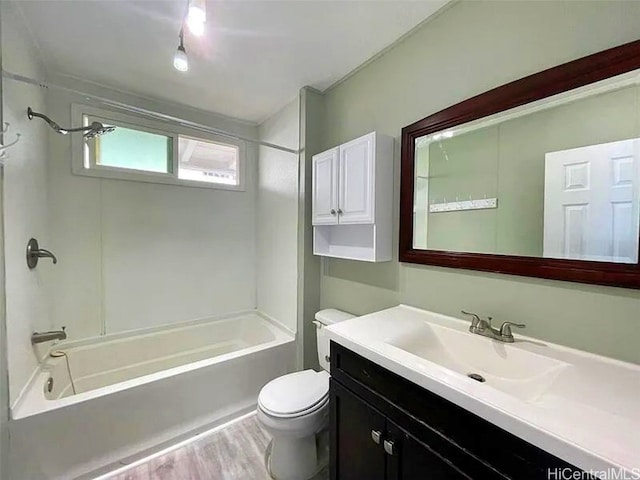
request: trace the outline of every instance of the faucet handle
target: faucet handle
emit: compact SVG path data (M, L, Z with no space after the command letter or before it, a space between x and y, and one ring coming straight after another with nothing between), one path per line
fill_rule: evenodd
M511 327L524 328L526 327L526 325L507 321L501 325L500 330L500 335L504 337L509 337L513 338Z
M473 312L469 312L462 310L461 309L461 313L465 315L470 316L472 317L471 322L471 327L469 328L475 328L479 324L481 320L479 316Z
M471 312L467 312L461 309L461 313L468 315L472 317L471 325L469 329L470 332L474 333L478 331L483 331L488 328L491 329L492 325L491 326L492 317L488 316L486 320L481 319L477 314Z

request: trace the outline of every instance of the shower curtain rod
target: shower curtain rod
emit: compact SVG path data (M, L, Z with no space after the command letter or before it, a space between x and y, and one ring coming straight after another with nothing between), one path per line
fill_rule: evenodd
M227 132L198 123L183 119L179 117L161 113L98 96L47 82L40 81L29 77L13 73L6 70L2 70L2 77L21 82L45 88L51 88L83 96L100 102L106 105L130 112L160 120L177 123L181 126L233 139L251 143L298 155L300 150L293 149L275 144L241 136Z

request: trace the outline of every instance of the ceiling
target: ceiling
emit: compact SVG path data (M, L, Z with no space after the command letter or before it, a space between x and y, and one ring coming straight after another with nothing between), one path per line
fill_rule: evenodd
M172 66L173 55L178 43L178 33L187 1L121 0L83 1L71 0L40 0L18 2L28 27L40 49L47 72L72 76L135 93L183 104L253 122L261 122L293 99L301 87L308 85L323 91L437 11L448 0L392 1L371 0L362 1L292 0L288 1L208 0L206 32L202 38L186 34L185 41L191 69L186 73L177 72Z

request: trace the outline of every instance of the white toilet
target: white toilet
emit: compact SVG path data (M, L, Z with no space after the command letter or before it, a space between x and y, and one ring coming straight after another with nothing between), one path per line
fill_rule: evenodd
M311 478L323 467L326 460L319 458L317 436L328 426L329 398L329 341L323 330L325 326L352 318L352 314L333 309L320 310L315 316L317 331L317 349L320 366L324 369L319 372L310 369L281 376L271 381L263 387L259 394L257 413L258 420L272 437L271 445L266 457L267 466L270 473L276 480L305 480Z

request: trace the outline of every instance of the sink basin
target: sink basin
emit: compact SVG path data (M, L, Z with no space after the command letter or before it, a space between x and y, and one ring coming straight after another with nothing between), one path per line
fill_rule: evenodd
M562 371L571 365L561 361L524 350L513 344L503 343L473 334L433 324L422 322L414 325L409 330L405 329L402 334L385 339L386 344L463 375L484 379L486 385L523 400L533 401L546 391Z

